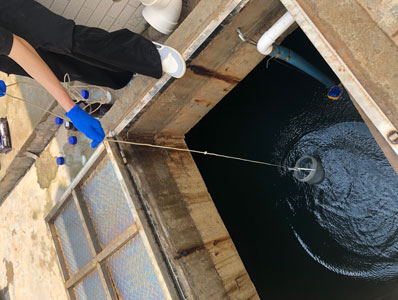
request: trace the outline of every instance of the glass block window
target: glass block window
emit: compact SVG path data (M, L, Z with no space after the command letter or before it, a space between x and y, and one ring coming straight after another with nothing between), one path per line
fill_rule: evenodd
M105 300L130 299L155 300L171 299L173 287L170 279L166 280L170 273L165 273L166 267L160 267L164 262L158 259L160 251L151 233L151 228L148 224L144 215L135 208L139 203L131 182L116 150L106 142L106 149L99 147L93 156L46 218L49 227L53 237L69 298L73 300Z
M136 299L157 300L166 299L162 290L161 286L152 266L148 255L143 244L140 236L137 236L120 249L120 250L109 258L108 263L117 288L123 299Z
M75 274L93 258L93 254L90 250L89 244L83 228L83 225L80 219L75 203L69 197L66 207L55 220L54 224L57 231L66 265L70 273L69 277Z
M109 160L104 159L101 163L86 181L84 181L81 187L82 196L88 207L92 221L98 235L99 240L102 246L106 246L120 234L130 226L134 221L132 214L128 206L126 199L114 170L112 164Z
M89 300L93 299L98 300L107 300L107 295L106 297L105 291L100 279L98 272L95 272L87 277L75 287L75 292L78 300Z

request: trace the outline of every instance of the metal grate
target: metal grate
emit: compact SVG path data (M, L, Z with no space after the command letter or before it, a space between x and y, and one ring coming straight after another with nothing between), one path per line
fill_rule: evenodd
M84 229L75 204L73 200L70 197L67 201L69 202L64 210L55 220L54 224L58 233L63 252L66 260L66 265L67 265L71 275L73 275L93 258Z
M83 280L82 282L78 284L75 288L76 295L78 300L107 300L106 294L100 279L98 272L94 272Z
M98 238L103 248L116 237L129 227L134 221L133 217L122 189L111 162L107 159L104 159L85 182L81 186L81 190L83 197L87 204L93 224L97 233Z
M166 299L148 255L141 238L138 234L135 238L130 241L115 254L109 258L108 262L114 281L122 299L147 300L157 300Z

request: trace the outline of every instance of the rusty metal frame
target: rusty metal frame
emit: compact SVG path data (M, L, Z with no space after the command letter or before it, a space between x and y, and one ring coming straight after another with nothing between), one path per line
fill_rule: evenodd
M123 163L116 145L110 143L106 141L100 145L83 168L76 177L60 199L47 215L45 220L53 239L58 257L58 265L61 271L65 288L68 296L70 300L76 300L78 299L74 289L77 285L94 272L97 271L104 289L107 299L112 300L121 299L118 293L116 286L113 282L112 276L105 263L107 259L136 236L140 235L165 296L169 300L178 298L174 285L153 234L150 226L142 209L126 168ZM106 157L110 160L122 189L124 195L134 219L134 223L106 246L102 248L99 242L94 229L87 206L81 195L79 184L87 178L99 161ZM76 273L72 276L68 268L57 229L54 223L56 219L64 210L71 201L76 205L80 220L89 244L90 251L94 258L84 266Z

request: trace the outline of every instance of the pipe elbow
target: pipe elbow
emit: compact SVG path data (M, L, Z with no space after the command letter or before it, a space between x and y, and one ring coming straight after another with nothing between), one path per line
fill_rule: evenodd
M268 32L265 32L261 37L257 44L257 49L261 54L265 55L269 55L272 51L272 46L275 41L270 35Z
M285 31L292 25L295 21L292 15L288 12L286 12L270 29L263 34L258 42L257 47L258 51L263 54L265 55L269 55L272 51L272 45L283 33Z

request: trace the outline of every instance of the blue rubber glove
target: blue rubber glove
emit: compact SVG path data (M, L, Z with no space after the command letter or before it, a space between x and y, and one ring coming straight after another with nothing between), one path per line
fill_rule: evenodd
M6 96L5 95L7 88L7 87L4 81L2 80L0 80L0 97Z
M65 114L71 121L76 128L85 134L88 138L93 140L91 144L91 148L97 148L98 144L102 142L105 136L104 130L101 126L100 122L83 110L76 104L70 111Z

